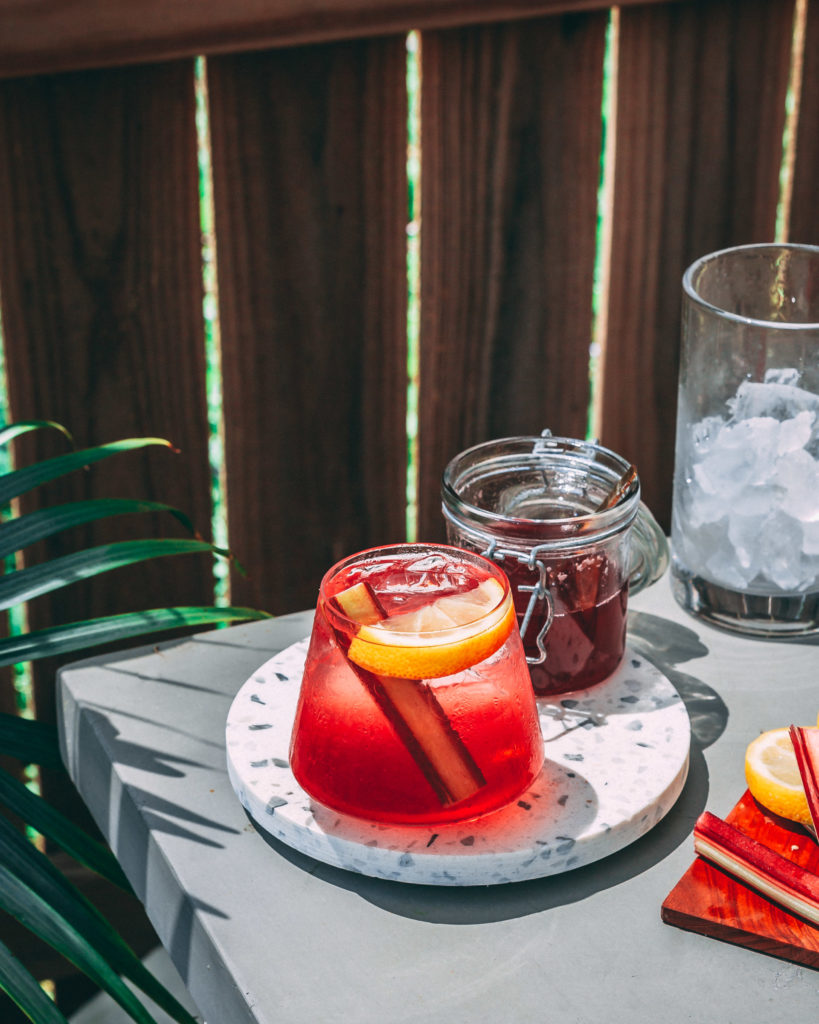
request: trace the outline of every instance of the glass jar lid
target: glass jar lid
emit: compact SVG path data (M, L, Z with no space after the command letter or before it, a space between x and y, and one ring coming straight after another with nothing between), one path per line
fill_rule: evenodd
M548 431L539 437L513 437L485 442L467 449L450 461L442 476L443 514L461 528L523 546L553 542L556 546L571 546L580 541L598 540L629 527L640 506L640 483L635 473L611 507L607 507L619 484L629 475L630 464L618 454L594 441L551 436Z

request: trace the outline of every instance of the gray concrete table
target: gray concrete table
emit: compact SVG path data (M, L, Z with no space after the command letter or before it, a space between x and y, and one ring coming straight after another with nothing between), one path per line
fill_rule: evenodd
M631 601L630 642L670 678L686 702L692 725L691 767L683 795L661 823L631 846L587 867L549 878L495 887L435 888L370 879L317 863L263 836L238 803L226 775L224 725L233 696L259 665L309 632L308 612L71 665L60 674L61 732L65 762L80 792L110 842L207 1024L278 1024L400 1022L583 1024L594 1022L764 1022L814 1018L819 1000L819 972L662 924L660 904L693 859L691 828L703 808L725 816L744 791L743 758L746 743L764 728L815 722L819 703L819 649L815 642L777 643L739 639L703 625L675 606L667 578Z

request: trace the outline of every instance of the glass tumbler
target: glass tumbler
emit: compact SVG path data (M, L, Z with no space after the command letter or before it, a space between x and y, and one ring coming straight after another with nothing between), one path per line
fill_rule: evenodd
M640 480L624 458L594 442L552 436L546 431L542 437L521 437L487 441L458 454L445 468L442 485L442 504L449 541L499 561L510 580L534 690L537 695L561 694L600 683L618 667L625 651L627 597L660 577L669 564L666 537L640 498Z
M308 794L324 806L367 820L403 824L435 824L468 819L501 808L525 793L540 771L544 760L544 746L507 578L497 565L472 553L440 545L404 544L366 551L347 558L329 570L322 581L293 729L290 755L293 774Z
M810 634L819 630L819 247L766 244L737 247L707 255L690 266L683 277L683 312L672 521L672 586L676 599L687 610L709 622L741 634L769 637Z

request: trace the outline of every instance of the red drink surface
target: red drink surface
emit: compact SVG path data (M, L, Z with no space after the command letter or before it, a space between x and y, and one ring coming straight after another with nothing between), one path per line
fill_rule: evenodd
M436 716L437 735L467 760L477 781L466 798L453 800L443 797L433 771L419 752L414 731L421 733L416 724L405 730L384 695L381 683L389 694L392 680L374 675L349 662L345 652L350 639L328 599L363 579L370 585L388 616L405 613L445 595L474 589L490 575L470 560L458 560L442 574L433 567L423 573L415 571L407 558L381 558L362 571L359 565L346 569L326 583L319 600L294 727L290 761L295 776L307 793L324 805L357 817L391 823L435 824L478 816L511 802L528 788L542 767L544 751L532 690L518 632L514 628L496 653L459 673L428 680L396 680L399 687L410 688L424 714Z
M475 589L489 574L479 572L475 564L452 557L444 566L440 558L430 557L421 558L384 556L363 563L355 563L342 569L325 585L325 596L331 598L357 583L366 582L373 589L387 617L406 613L428 604L434 599Z

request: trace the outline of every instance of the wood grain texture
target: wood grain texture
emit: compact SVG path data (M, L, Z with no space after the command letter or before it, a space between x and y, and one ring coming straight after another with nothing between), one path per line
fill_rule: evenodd
M0 86L0 226L0 272L8 378L13 420L55 418L72 430L79 448L137 435L168 436L185 454L173 455L166 448L119 456L33 492L23 508L93 497L140 497L161 500L186 510L205 535L209 532L210 505L204 370L200 241L192 65L187 64L1 82ZM96 616L176 604L213 603L212 560L207 556L185 556L118 570L37 598L28 605L30 630ZM185 535L171 517L128 518L69 531L25 552L29 564L104 542L136 536ZM14 442L19 465L66 452L66 443L55 431L44 431ZM34 663L36 715L53 722L54 659ZM44 772L43 792L80 817L83 808L72 791Z
M662 904L661 916L666 923L811 967L819 967L819 928L781 908L715 865L698 857ZM819 871L819 846L800 827L764 812L747 791L726 818L729 823L782 856L815 873Z
M611 269L601 440L638 465L645 499L665 528L669 528L674 447L682 272L695 258L726 246L774 240L794 3L777 0L715 0L623 11L621 15Z
M187 63L157 67L38 78L0 83L0 134L7 142L0 152L0 222L3 226L0 271L12 419L46 418L59 420L71 430L79 447L140 435L167 437L182 451L178 456L162 448L115 458L41 490L29 504L98 496L152 497L185 508L204 535L209 532L210 508L197 166L192 65ZM180 566L165 562L108 575L31 604L31 627L96 614L212 599L211 560L192 558ZM45 549L52 555L117 536L137 536L157 530L181 536L179 525L165 518L87 527L55 539ZM18 463L68 451L64 438L50 430L15 441Z
M819 245L819 1L809 0L807 8L802 82L797 133L790 220L788 227L788 236L791 241Z
M438 28L528 18L536 15L608 8L606 0L389 0L237 0L229 5L212 0L144 0L140 4L100 3L96 0L74 0L70 5L56 0L0 0L0 77L64 70L248 51L342 39L379 36L423 28ZM628 3L666 2L662 0L624 0Z
M601 129L601 97L606 15L598 13L423 35L422 40L422 176L420 396L419 401L419 534L424 540L443 537L439 479L446 462L466 446L494 437L541 432L544 427L571 436L585 436L589 395L588 355L592 332L592 295Z
M405 43L400 37L211 60L209 66L225 403L228 511L231 542L251 578L234 577L234 597L280 613L314 605L321 576L339 557L374 544L402 540L405 534L406 444L406 221L407 217Z

